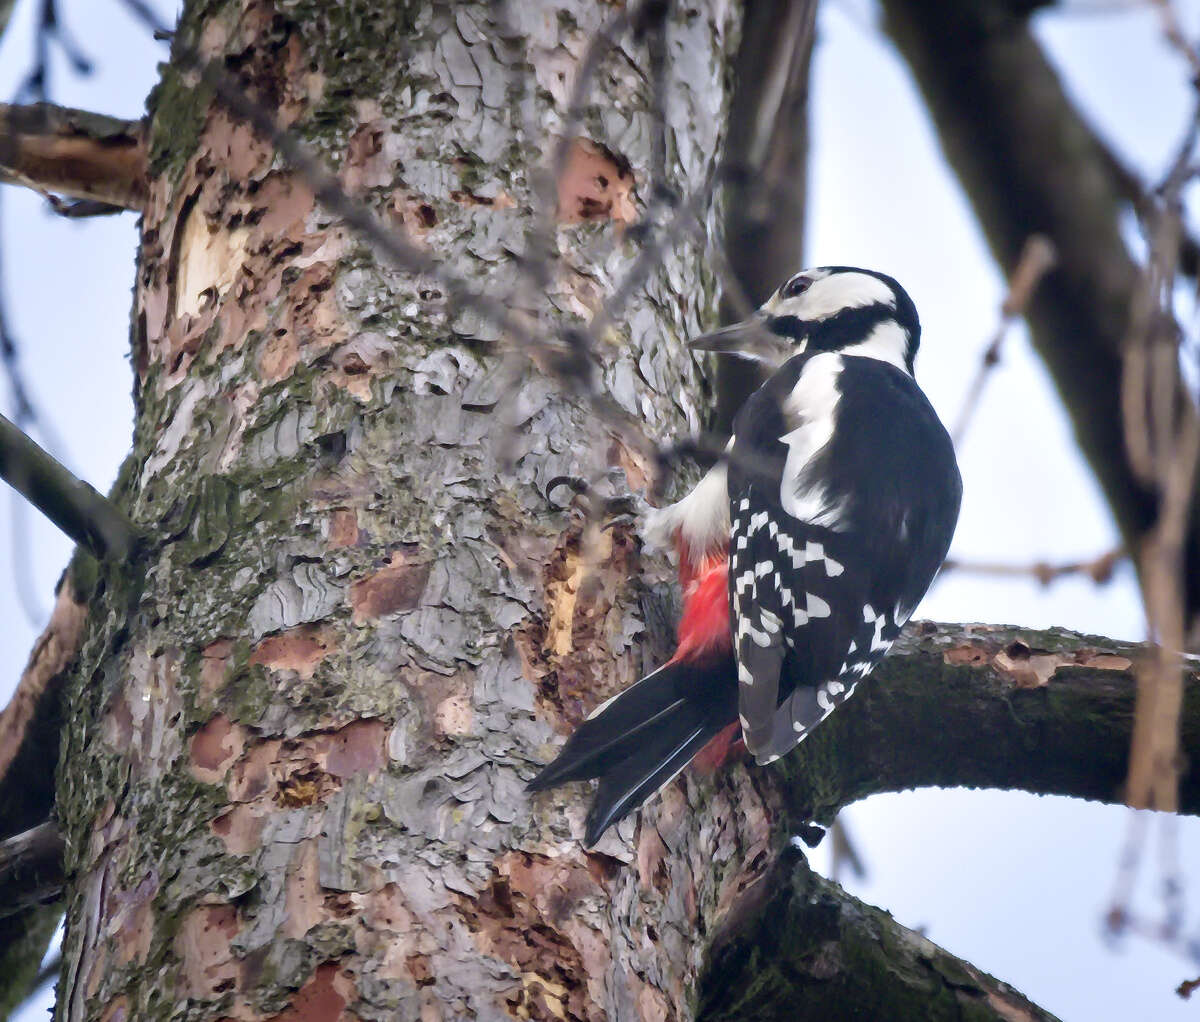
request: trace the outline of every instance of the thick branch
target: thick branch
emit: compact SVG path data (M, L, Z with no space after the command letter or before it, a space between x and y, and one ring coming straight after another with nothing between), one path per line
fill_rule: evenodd
M147 155L144 124L43 103L26 106L0 105L0 181L22 185L44 193L54 193L140 211L146 195Z
M57 903L63 886L62 856L63 848L62 837L55 824L47 823L0 843L0 1018L8 1018L39 984L40 965L62 913Z
M789 275L801 267L807 178L809 71L815 32L816 0L772 0L746 5L742 39L734 68L736 85L731 105L724 155L726 170L724 244L734 281L726 284L721 310L722 322L733 322L747 315L745 305L758 306ZM725 357L717 365L717 430L728 432L734 415L748 394L763 381L755 364Z
M792 828L810 820L828 824L841 807L872 794L921 787L984 787L1063 795L1110 803L1120 802L1127 766L1135 698L1134 665L1150 648L1062 630L1034 631L980 625L966 626L921 623L862 685L860 690L797 750L774 767L781 796L790 808ZM1186 680L1181 739L1184 748L1195 748L1200 740L1200 662L1191 659ZM1181 778L1180 811L1200 814L1200 772L1193 768Z
M52 822L45 822L32 829L0 842L0 920L27 908L57 898L61 893L64 879L62 866L63 840L57 825Z
M1037 290L1028 317L1035 345L1050 371L1074 425L1077 440L1102 487L1129 550L1136 550L1158 517L1156 496L1136 479L1126 459L1120 405L1121 354L1139 275L1120 234L1119 219L1130 189L1101 143L1073 106L1021 15L1012 13L1010 3L936 0L923 4L883 0L887 29L913 70L936 125L945 154L961 180L998 263L1007 274L1015 267L1026 238L1037 232L1050 237L1060 261ZM1200 606L1200 526L1194 514L1187 543L1188 608L1193 614Z
M49 623L36 643L13 696L0 714L0 838L32 827L46 819L53 808L55 773L62 722L61 695L64 673L75 661L82 639L88 595L85 584L72 577L83 574L85 558L78 557L63 578Z
M896 922L884 911L863 904L812 871L798 850L790 846L767 874L736 903L712 945L700 989L700 1006L696 1017L704 1022L803 1022L838 1018L911 1019L1048 1020L1053 1017L1011 988Z
M121 511L92 487L74 476L5 417L0 414L0 476L41 511L68 536L98 559L126 560L134 551L137 539L133 526Z

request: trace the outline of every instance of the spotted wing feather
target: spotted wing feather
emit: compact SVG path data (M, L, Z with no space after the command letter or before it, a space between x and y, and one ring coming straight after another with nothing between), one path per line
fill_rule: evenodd
M731 519L730 592L739 680L739 708L746 747L762 762L770 762L790 749L852 692L854 685L886 651L882 646L865 656L852 656L851 647L869 650L871 645L854 646L868 639L853 603L854 579L846 577L845 564L826 549L839 538L829 530L778 513L761 487L751 485L733 506ZM809 676L827 678L817 685L798 683Z

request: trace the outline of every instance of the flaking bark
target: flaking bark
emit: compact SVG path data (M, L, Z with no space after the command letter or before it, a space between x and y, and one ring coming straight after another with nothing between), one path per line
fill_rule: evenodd
M591 857L578 846L580 802L555 796L529 802L521 787L587 705L635 679L643 668L640 547L625 525L593 535L578 516L542 496L549 479L617 466L627 487L645 487L652 467L536 366L508 374L494 325L446 299L438 283L389 270L189 74L167 67L150 119L150 177L135 300L134 364L138 374L135 445L118 499L152 541L144 581L113 583L93 607L70 697L59 800L70 880L60 1018L313 1018L685 1017L703 946L693 938L765 863L772 815L743 773L720 786L673 789L637 848L615 838ZM249 89L337 167L342 186L389 216L475 287L497 296L521 295L515 262L538 212L528 173L562 118L573 72L609 5L512 4L507 28L491 4L247 2L186 4L176 44L233 67ZM697 242L683 241L665 254L593 359L603 388L658 440L697 431L700 372L681 342L710 320L715 288ZM712 169L725 105L722 82L735 13L718 3L669 16L665 173L677 194L692 194ZM640 209L656 125L640 46L626 34L602 64L582 126L605 165L589 189L630 175ZM625 206L588 193L583 222L562 227L546 307L518 308L545 332L589 318L638 253L613 220Z

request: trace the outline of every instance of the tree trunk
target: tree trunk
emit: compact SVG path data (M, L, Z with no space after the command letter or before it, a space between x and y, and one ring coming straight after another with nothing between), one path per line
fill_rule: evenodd
M135 576L110 574L92 605L78 667L70 681L58 802L66 843L68 925L59 1018L685 1018L708 926L768 861L772 813L746 772L672 786L637 832L631 820L590 856L580 848L581 800L555 792L530 801L522 785L589 705L633 681L653 655L640 641L653 608L629 527L598 530L544 496L549 480L617 466L627 487L643 488L652 468L634 444L601 426L583 398L565 394L540 360L505 361L499 329L448 296L444 282L391 269L277 159L273 147L227 113L175 60L152 101L151 178L135 294L133 357L138 389L133 450L116 497L152 541ZM685 197L702 186L717 153L736 12L716 0L668 14L665 124L655 119L644 48L626 31L600 65L559 197L556 262L546 292L521 284L517 259L544 212L531 181L554 133L566 130L570 87L587 45L614 8L590 2L512 3L506 24L492 3L187 2L174 46L218 61L336 168L343 187L381 212L474 288L502 298L545 337L590 317L639 253L625 227L645 206L659 130L666 185ZM702 381L682 339L711 318L716 291L699 241L681 240L666 250L593 361L603 389L660 440L696 431Z

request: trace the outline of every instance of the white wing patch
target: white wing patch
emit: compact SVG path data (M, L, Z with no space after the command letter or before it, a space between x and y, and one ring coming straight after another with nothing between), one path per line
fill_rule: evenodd
M803 478L811 462L828 444L834 432L840 393L837 384L843 365L841 355L821 352L808 360L783 405L783 410L788 422L797 424L780 439L788 448L780 485L780 503L787 513L801 521L837 531L842 519L842 508L828 506L824 486Z

